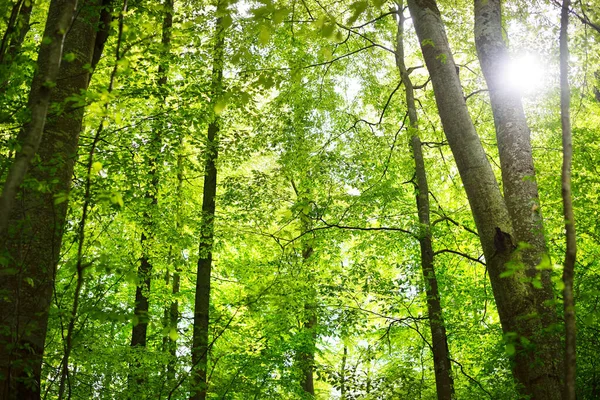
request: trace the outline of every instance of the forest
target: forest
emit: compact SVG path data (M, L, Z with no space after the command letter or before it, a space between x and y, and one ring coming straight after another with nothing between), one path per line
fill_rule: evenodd
M323 399L600 400L600 0L0 0L0 400L83 399Z

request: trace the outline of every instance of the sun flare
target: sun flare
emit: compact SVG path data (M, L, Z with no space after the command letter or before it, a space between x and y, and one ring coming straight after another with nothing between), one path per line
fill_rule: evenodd
M522 94L531 94L540 90L544 85L545 69L542 63L538 57L532 54L523 54L512 57L504 71L505 75L505 79L510 88Z

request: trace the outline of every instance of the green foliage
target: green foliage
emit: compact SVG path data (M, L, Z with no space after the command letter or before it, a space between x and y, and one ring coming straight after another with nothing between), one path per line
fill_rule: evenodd
M48 399L57 398L65 330L74 296L79 225L88 177L85 162L92 149L90 209L85 228L83 285L70 364L69 394L72 399L184 399L189 397L196 266L202 221L202 198L207 126L218 114L221 126L210 312L209 399L308 399L299 383L302 378L301 354L314 352L315 399L344 399L436 398L434 370L418 239L427 231L417 218L404 98L394 58L396 20L385 1L332 2L232 1L218 16L213 2L176 1L171 48L167 54L160 41L165 5L146 0L130 2L120 42L115 25L87 93L74 93L67 103L86 110L71 193L50 193L56 205L67 202L69 207L46 342L42 388ZM510 360L528 339L502 333L473 220L451 152L446 143L425 68L415 68L410 78L424 89L417 91L424 154L431 193L435 266L448 338L456 395L459 399L517 399L510 372ZM578 386L582 399L597 396L600 278L600 226L597 218L600 108L588 86L599 46L577 25L573 53L583 65L574 67L574 103L580 102L574 118L575 157L573 183L580 251L576 283L578 326ZM560 163L556 91L549 90L535 99L526 99L549 251L536 269L558 272L564 253L558 167ZM16 60L0 69L9 81L0 95L0 170L3 175L14 152L18 127L28 119L25 103L40 35L46 2L35 2L32 30ZM465 94L485 89L471 39L470 2L440 2L460 68ZM147 347L131 349L131 330L141 319L132 313L142 253L152 262ZM508 21L523 30L516 42L530 45L543 29L538 48L554 63L555 27L537 24L522 16L522 3L507 2ZM485 95L478 92L467 101L489 158L497 159L492 115ZM215 100L211 87L214 22L219 16L225 29L224 92ZM407 66L422 66L416 36L407 31ZM522 276L522 264L516 258L501 275L507 279ZM172 326L165 316L176 301L179 321ZM160 66L168 67L166 86L160 87ZM318 322L311 331L304 326L314 313ZM535 287L542 285L539 276L525 278ZM65 53L63 60L70 63L76 55ZM179 291L172 290L175 277L180 280ZM60 113L67 106L55 104L53 110ZM1 4L2 17L10 11Z

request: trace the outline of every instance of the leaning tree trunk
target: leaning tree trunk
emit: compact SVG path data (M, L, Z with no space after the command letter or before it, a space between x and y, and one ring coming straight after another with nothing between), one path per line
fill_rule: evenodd
M416 181L415 188L417 193L416 199L419 222L422 230L419 237L421 256L421 264L423 276L425 282L429 322L432 338L432 347L437 396L438 400L451 400L454 396L454 391L446 332L442 312L441 299L435 274L430 217L429 190L419 131L418 120L414 96L414 88L406 67L404 59L404 25L403 4L401 0L398 4L398 28L396 48L396 63L399 70L402 82L405 87L405 96L409 119L409 127L408 131L411 138L411 147L414 160Z
M518 243L525 243L529 245L520 250L520 257L528 277L539 282L541 288L535 290L533 295L540 315L545 318L544 323L546 327L557 324L557 315L550 310L548 305L554 298L551 276L551 269L546 257L546 268L540 270L536 268L548 254L545 239L531 146L530 133L519 93L506 84L502 73L509 61L508 51L503 36L501 10L501 0L475 0L475 40L479 59L489 90L491 105L494 118L501 167L504 196L513 227L515 238ZM555 360L547 359L542 361L553 363ZM560 366L554 365L557 375Z
M65 35L71 25L78 0L53 0L50 5L43 38L38 55L37 66L37 72L33 79L29 96L28 107L30 113L29 120L20 132L17 139L20 149L16 154L5 181L0 199L0 238L4 238L7 234L9 221L16 199L17 194L23 182L34 156L37 152L42 138L52 89L56 85L62 58Z
M479 234L501 323L507 339L511 355L514 359L514 375L521 391L535 399L554 399L561 395L553 391L559 378L555 375L553 365L539 361L551 359L556 346L550 341L536 341L537 334L544 328L545 315L540 318L535 296L524 272L518 265L519 260L513 260L513 254L517 244L509 213L488 160L469 114L440 14L435 1L431 0L409 0L409 6L426 64L431 76L436 101L444 130L458 167ZM535 353L530 350L536 346Z
M216 204L217 172L216 164L218 157L220 118L215 109L222 93L225 35L225 28L222 17L218 16L216 21L215 34L215 42L213 50L212 85L212 100L208 114L211 119L208 125L205 153L205 164L199 254L195 292L192 356L192 394L189 400L206 400L207 388L207 370L209 346L209 319L212 255L214 239L214 221ZM219 0L217 7L217 14L224 6L223 2Z
M563 159L561 178L562 184L563 213L564 217L566 236L566 251L564 264L563 277L564 288L563 293L565 324L565 336L564 379L563 400L576 400L576 330L575 303L573 290L574 278L574 270L577 253L575 223L571 187L572 145L572 137L570 117L570 89L568 77L568 67L569 51L568 44L569 0L563 0L561 15L560 42L560 75L561 97L561 116Z
M88 87L90 76L88 65L92 65L93 52L102 50L103 43L96 43L97 32L109 29L108 25L98 26L100 15L106 13L107 1L100 5L100 0L89 0L80 11L67 36L64 45L65 53L74 53L75 60L61 64L56 84L48 101L60 105L62 112L48 117L38 154L39 159L28 172L28 179L46 184L46 189L42 191L29 185L20 189L19 200L11 214L8 232L2 245L3 257L6 262L2 267L0 312L2 328L0 339L0 375L4 378L0 399L38 399L41 369L48 319L48 315L65 222L71 180L83 118L83 109L68 101L68 97L76 96ZM52 2L51 15L53 19L64 10L65 1Z

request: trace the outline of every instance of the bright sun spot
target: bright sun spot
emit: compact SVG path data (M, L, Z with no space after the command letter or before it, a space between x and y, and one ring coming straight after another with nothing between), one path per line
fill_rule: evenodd
M520 54L512 57L505 71L505 80L512 89L524 94L531 94L540 90L544 85L544 79L546 75L545 69L538 57L532 54Z

